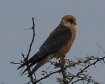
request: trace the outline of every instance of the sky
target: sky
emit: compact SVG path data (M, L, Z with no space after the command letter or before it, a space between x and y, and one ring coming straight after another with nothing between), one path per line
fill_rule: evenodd
M75 59L74 55L78 57L79 58L85 58L87 54L88 55L90 56L92 55L101 57L105 55L102 51L98 46L97 43L105 50L105 22L105 0L54 0L49 0L51 1L45 0L1 0L0 3L0 83L9 84L25 84L30 80L26 75L22 76L19 75L20 70L16 70L19 65L11 65L10 62L12 61L16 62L20 62L22 59L21 53L26 54L28 50L30 42L32 38L32 31L30 30L23 30L32 27L32 20L31 22L32 17L35 17L35 23L36 25L35 30L36 34L35 39L30 56L30 57L36 53L41 45L46 39L52 30L54 30L59 24L62 17L69 14L75 16L77 20L77 32L75 41L71 49L68 53L66 58L71 60L75 60ZM90 73L95 80L101 83L105 83L105 75L103 74L105 70L105 64L97 63L96 68L97 66L97 71L94 66L90 68ZM52 84L56 83L57 84L56 81L55 76L59 77L59 73L46 80L42 80L43 84L47 84L48 83ZM37 77L40 78L40 74L43 69L45 70L45 69L50 65L46 64L36 72ZM99 55L98 53L97 55L98 51L99 49Z

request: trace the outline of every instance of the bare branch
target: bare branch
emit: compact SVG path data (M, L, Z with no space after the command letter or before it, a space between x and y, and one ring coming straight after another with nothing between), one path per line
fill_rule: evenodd
M30 54L31 50L34 40L36 34L35 33L35 27L34 18L32 16L33 27L32 25L33 35L32 39L29 49L27 56L27 60Z
M56 73L60 73L61 71L62 70L58 70L54 72L52 72L49 74L43 77L38 80L37 80L33 83L35 84L40 81L47 78L52 75Z

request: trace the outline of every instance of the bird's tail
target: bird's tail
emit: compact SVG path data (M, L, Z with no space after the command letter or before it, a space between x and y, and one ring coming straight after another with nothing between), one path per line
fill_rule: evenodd
M31 67L32 66L37 63L40 58L37 54L37 53L27 61L17 68L17 70L20 69L20 68L25 66L26 65L30 64L27 69ZM26 71L25 69L24 73Z
M29 77L30 76L35 72L42 66L47 62L53 58L53 55L49 55L47 56L38 62L32 71L28 76Z

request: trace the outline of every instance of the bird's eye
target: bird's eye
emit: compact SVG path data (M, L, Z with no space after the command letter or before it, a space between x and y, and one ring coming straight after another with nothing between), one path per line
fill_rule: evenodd
M74 25L77 25L77 23L74 23Z
M69 19L66 21L70 21L68 22L73 23L73 19Z

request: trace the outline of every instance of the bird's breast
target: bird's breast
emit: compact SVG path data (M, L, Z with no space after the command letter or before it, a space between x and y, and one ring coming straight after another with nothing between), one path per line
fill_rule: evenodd
M71 37L71 38L67 43L66 45L62 47L59 51L54 54L55 59L56 58L59 58L67 53L70 49L74 41L75 37Z

